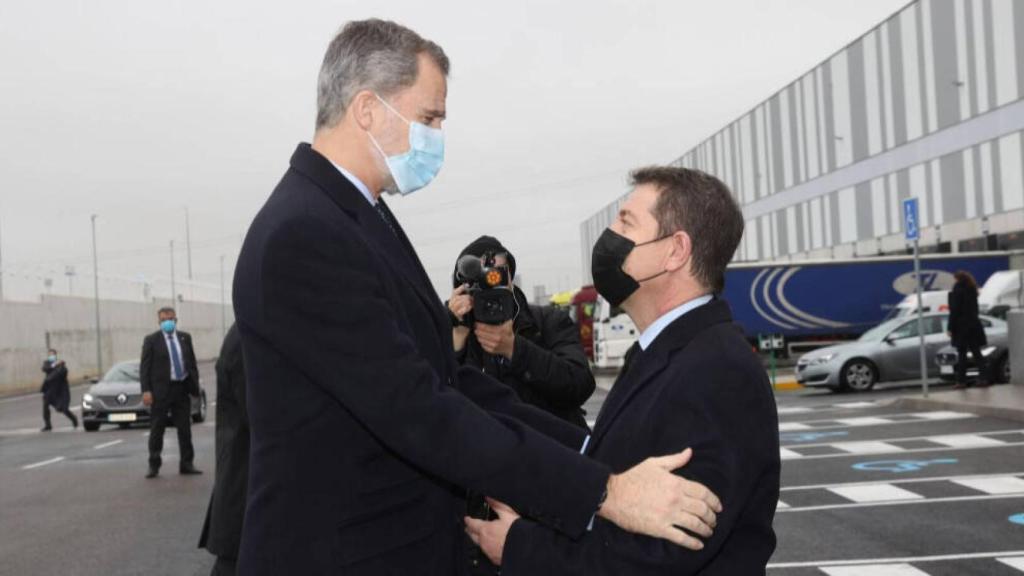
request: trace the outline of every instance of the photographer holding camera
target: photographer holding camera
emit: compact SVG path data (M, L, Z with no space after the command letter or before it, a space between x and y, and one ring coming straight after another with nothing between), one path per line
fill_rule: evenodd
M578 328L566 312L551 306L530 306L522 292L513 282L517 265L514 257L495 237L482 236L464 249L459 255L453 277L454 290L447 305L453 326L453 341L457 359L461 364L475 367L514 389L522 400L589 431L582 406L595 390L595 382L579 338ZM478 548L470 543L470 572L475 575L492 575L500 572ZM481 495L469 493L467 514L482 519L492 518L489 508Z
M516 259L494 237L482 236L461 251L453 278L454 290L448 305L453 324L453 340L457 357L462 364L476 367L514 389L522 400L581 427L587 427L582 406L595 390L595 384L575 325L566 312L553 307L531 306L520 289L513 284L516 270Z

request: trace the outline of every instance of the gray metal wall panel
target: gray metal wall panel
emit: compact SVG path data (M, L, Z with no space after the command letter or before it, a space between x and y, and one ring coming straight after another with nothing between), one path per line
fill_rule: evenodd
M864 182L855 186L856 210L856 215L847 215L847 217L855 217L857 225L857 240L862 240L870 238L874 236L871 187L869 182Z
M993 209L995 213L1003 211L1003 197L1002 166L1001 151L997 139L991 142L990 150L991 148L992 166L993 173L991 176L993 184L993 188L994 200Z
M832 83L831 62L827 62L822 65L823 81L822 85L824 93L823 101L825 108L825 145L827 160L827 172L833 171L836 166L835 148L833 144L835 140L834 109L832 93L833 89Z
M799 169L799 141L797 116L798 110L796 104L796 91L791 86L784 89L788 95L787 99L789 119L789 125L782 128L790 132L788 156L792 165L793 185L801 183L801 175Z
M936 93L938 128L942 129L960 121L960 93L970 90L966 82L958 86L957 82L965 77L958 71L957 48L954 5L952 0L931 2L932 38L932 46L925 49L932 49L935 72L935 84L932 88Z
M1024 2L1017 0L1013 3L1014 13L1014 28L1017 58L1016 59L1018 90L1018 94L1024 95Z
M976 6L980 0L965 0L965 21L967 56L967 70L960 73L960 79L966 83L964 87L965 93L960 96L966 96L969 100L970 117L977 115L979 111L975 86L978 74L976 62L979 38L975 36L974 23Z
M859 40L850 46L847 50L849 77L849 94L852 132L849 136L851 140L850 144L853 152L853 161L857 162L869 156L868 141L868 117L866 107L867 106L865 92L866 87L865 78L863 40Z
M943 218L946 223L966 219L966 207L963 188L964 178L963 152L957 152L941 157L940 162L940 168L942 183Z
M785 188L784 181L783 156L782 149L782 133L780 107L780 97L777 95L770 100L771 118L769 133L771 137L772 159L774 182L773 190L777 191Z
M894 144L899 146L907 142L907 124L906 97L904 88L905 84L903 60L901 22L899 18L894 18L889 23L889 62L892 78L893 104Z
M990 109L995 107L997 99L996 74L995 67L995 52L993 31L992 12L990 1L982 1L979 5L982 11L982 15L984 22L985 35L984 42L984 48L986 52L986 75L988 87L987 89L988 101L986 104L986 109Z
M794 209L796 232L796 249L791 252L801 252L807 250L807 242L804 236L804 224L803 211L801 205L796 205Z
M921 88L921 104L919 112L921 116L922 133L926 135L931 132L929 122L929 117L928 90L934 90L934 87L929 85L927 78L927 73L925 57L925 50L930 48L925 45L924 23L923 10L919 1L911 8L914 12L916 23L917 36L916 37L917 48L919 84ZM908 111L909 114L915 111Z

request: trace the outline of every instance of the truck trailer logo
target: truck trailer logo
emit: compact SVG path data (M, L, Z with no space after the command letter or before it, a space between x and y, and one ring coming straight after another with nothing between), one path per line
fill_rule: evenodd
M809 314L793 305L785 295L786 285L802 267L789 267L787 268L766 268L759 273L751 284L750 301L757 312L761 317L775 325L788 330L795 330L799 328L818 329L825 328L832 329L850 327L848 323L840 322Z
M955 277L951 273L941 270L921 270L922 291L947 290L951 290L955 282ZM914 272L910 271L896 278L893 283L893 289L898 293L905 296L916 293L916 280Z

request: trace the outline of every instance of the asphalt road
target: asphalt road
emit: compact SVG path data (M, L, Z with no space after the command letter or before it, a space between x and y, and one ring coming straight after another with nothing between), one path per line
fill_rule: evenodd
M1024 424L950 411L916 412L898 409L888 404L914 389L896 386L866 394L842 395L810 390L778 394L783 452L783 491L775 525L779 544L768 575L893 576L936 575L1024 575L1024 525L1010 521L1024 512ZM213 406L207 423L192 427L198 466L207 473L197 478L176 475L177 442L171 429L165 438L165 466L158 480L145 481L147 429L105 427L95 433L74 432L62 415L54 415L55 432L42 434L39 396L0 400L0 575L72 574L77 575L206 575L212 566L212 557L196 546L213 479ZM591 422L596 418L613 376L601 375L597 392L585 407ZM211 404L214 397L212 365L201 366ZM73 405L77 404L85 388L73 389Z

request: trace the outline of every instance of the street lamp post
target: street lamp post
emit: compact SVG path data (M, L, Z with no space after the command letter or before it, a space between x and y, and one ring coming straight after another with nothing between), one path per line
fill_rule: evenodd
M92 237L93 253L94 275L94 298L95 318L97 375L101 376L103 371L101 340L100 307L97 246L96 235L96 220L98 216L94 214L91 215Z
M171 284L171 305L172 307L176 306L177 295L176 294L175 266L174 257L174 240L170 240L170 262Z

